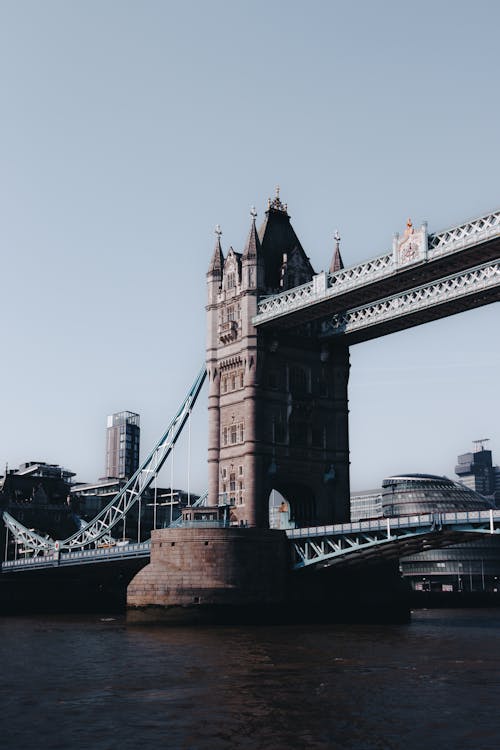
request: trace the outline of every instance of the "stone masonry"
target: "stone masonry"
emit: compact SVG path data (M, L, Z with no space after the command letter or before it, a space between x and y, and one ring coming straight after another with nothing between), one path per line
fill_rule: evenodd
M314 270L291 225L286 205L281 202L278 194L269 204L264 223L257 232L254 210L249 235L242 254L230 247L225 258L222 250L220 229L207 276L208 293L207 316L207 367L209 387L209 436L208 457L210 505L229 505L232 525L268 527L269 498L273 489L279 491L289 503L292 518L298 526L346 521L349 517L348 385L349 355L347 347L322 342L313 323L299 329L261 330L252 324L260 296L294 287L313 279ZM333 264L342 265L337 243Z

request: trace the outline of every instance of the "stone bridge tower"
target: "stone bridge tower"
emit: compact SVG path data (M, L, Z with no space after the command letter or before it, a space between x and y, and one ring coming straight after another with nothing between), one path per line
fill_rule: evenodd
M230 247L225 258L222 250L220 228L216 229L217 239L207 276L208 292L207 319L207 366L209 386L209 504L228 504L234 524L268 527L270 492L278 490L289 502L292 518L298 526L347 521L349 517L348 383L349 367L348 347L322 342L313 323L299 329L261 330L252 325L259 297L297 286L312 280L314 270L291 225L286 205L281 202L278 190L276 197L270 200L262 227L257 231L254 209L247 242L241 255ZM338 243L331 268L341 267Z

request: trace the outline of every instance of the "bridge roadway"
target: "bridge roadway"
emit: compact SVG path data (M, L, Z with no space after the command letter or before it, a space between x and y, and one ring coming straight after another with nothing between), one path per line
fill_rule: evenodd
M403 517L383 518L359 522L286 530L293 554L292 568L297 571L304 568L347 567L366 565L370 563L396 559L410 553L448 546L472 539L476 534L500 534L500 509L469 512L435 513ZM61 551L2 563L2 573L22 572L60 567L78 566L135 559L148 558L150 554L150 541L137 543L66 552ZM220 524L206 522L206 527ZM203 528L201 523L196 523L197 528Z
M436 294L431 305L413 321L409 316L410 308L400 312L398 323L394 315L391 323L363 335L360 331L349 337L349 343L355 343L474 307L500 300L500 210L427 237L424 255L412 261L400 262L396 250L351 267L332 273L323 272L315 276L312 281L287 291L261 299L253 323L258 327L283 329L295 327L313 321L324 321L330 317L351 312L410 292L425 286L437 289L440 282L453 276L459 281L467 277L468 272L489 265L494 266L493 275L498 277L487 293L480 284L476 295L470 283L466 303L462 293L460 304L453 307L449 292L442 301L448 304L439 306ZM337 326L337 333L351 333Z

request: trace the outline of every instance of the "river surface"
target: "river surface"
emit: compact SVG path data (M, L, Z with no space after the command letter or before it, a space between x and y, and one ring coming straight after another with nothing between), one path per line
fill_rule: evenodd
M498 749L500 745L500 610L416 610L409 626L291 626L240 628L157 628L127 625L123 617L0 617L0 749L9 750L84 748L88 750L121 749L245 750L332 749L375 750Z

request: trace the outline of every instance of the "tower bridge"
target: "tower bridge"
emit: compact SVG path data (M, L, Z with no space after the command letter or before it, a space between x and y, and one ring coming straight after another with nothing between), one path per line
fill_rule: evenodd
M440 232L428 234L426 223L416 229L409 219L403 235L395 235L390 252L345 269L340 250L338 233L329 271L315 272L292 226L288 209L277 194L269 203L262 225L257 230L255 212L242 254L230 247L224 257L219 233L207 276L208 306L207 370L209 383L209 502L216 505L220 497L230 497L233 522L261 526L266 525L269 494L275 489L285 497L298 527L349 521L349 461L348 406L349 346L500 300L500 211L493 212Z
M129 588L129 600L135 608L204 602L235 603L226 593L240 591L246 604L264 603L284 596L290 571L352 568L395 559L403 553L451 544L475 534L500 534L500 511L416 517L350 524L348 408L349 349L351 345L500 300L500 210L441 232L429 235L425 224L416 229L409 220L402 236L395 235L392 252L344 269L338 235L329 271L316 273L292 226L288 210L278 194L269 203L262 226L257 230L255 210L243 251L223 251L219 227L207 277L207 339L206 362L164 435L124 489L93 519L67 540L57 541L38 535L3 515L11 532L28 555L24 560L5 561L1 572L12 575L27 571L60 570L134 559L142 568ZM152 542L120 548L114 544L113 532L159 472L188 419L206 375L208 382L208 493L205 502L208 509L223 509L227 535L219 536L221 521L206 521L191 529L191 514L186 514L184 527L153 532ZM269 499L274 489L285 497L296 528L285 532L269 532ZM272 570L264 595L261 583Z

